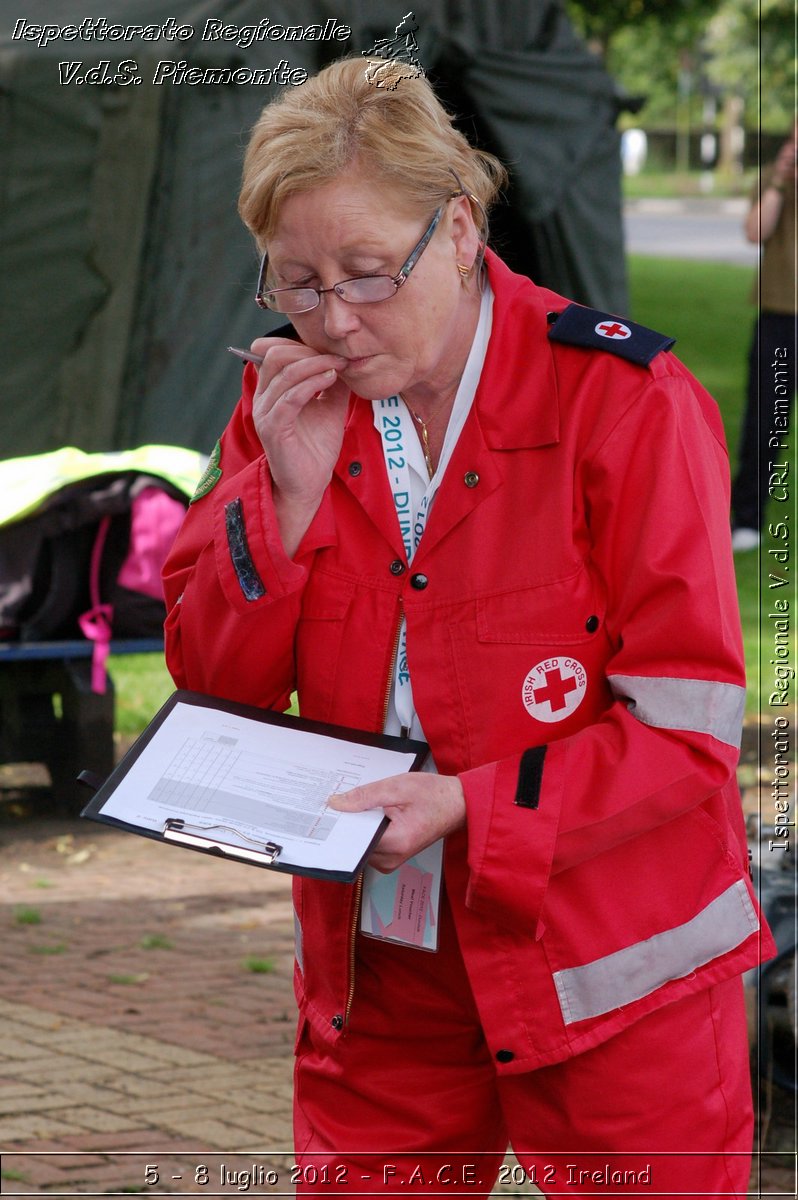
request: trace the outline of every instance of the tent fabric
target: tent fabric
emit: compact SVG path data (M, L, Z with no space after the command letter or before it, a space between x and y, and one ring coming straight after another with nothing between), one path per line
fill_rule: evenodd
M149 443L189 445L208 452L225 424L239 393L240 366L224 351L227 344L245 345L277 323L252 303L257 254L236 213L238 182L249 129L281 85L152 83L159 60L182 60L190 66L276 67L281 60L312 73L341 54L360 53L391 33L407 13L402 4L348 0L275 0L267 15L272 25L319 26L331 19L352 29L348 40L260 40L248 46L200 37L207 20L254 27L266 16L260 0L176 0L166 9L161 0L84 0L78 15L73 0L31 0L23 7L0 4L0 287L0 431L4 457L38 454L67 444L96 452ZM415 5L419 62L454 108L463 131L500 156L512 173L508 201L492 218L493 243L513 267L576 300L623 315L627 310L621 219L619 138L614 126L618 100L611 80L575 36L558 0L419 0ZM17 21L63 27L89 17L120 25L163 25L166 15L195 31L188 41L51 41L45 46L13 36ZM86 66L135 60L141 86L59 84L59 61L82 61Z

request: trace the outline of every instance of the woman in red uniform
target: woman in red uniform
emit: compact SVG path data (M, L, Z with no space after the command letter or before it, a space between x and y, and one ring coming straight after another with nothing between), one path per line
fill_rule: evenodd
M751 891L735 775L744 697L741 643L729 543L727 459L714 402L670 352L671 340L622 319L576 306L512 273L485 247L485 216L504 172L460 136L423 78L401 80L393 90L368 83L359 59L337 63L264 109L247 150L240 209L263 254L258 302L289 317L298 337L256 339L262 366L245 368L243 396L219 444L167 566L167 661L179 685L281 710L296 689L304 717L427 739L435 770L367 786L335 799L336 808L384 807L391 823L357 885L296 880L297 984L296 1154L321 1167L326 1191L491 1190L508 1143L545 1193L744 1195L750 1166L752 1116L740 974L772 947ZM441 890L425 924L437 951L395 942L373 916L409 864L421 864Z

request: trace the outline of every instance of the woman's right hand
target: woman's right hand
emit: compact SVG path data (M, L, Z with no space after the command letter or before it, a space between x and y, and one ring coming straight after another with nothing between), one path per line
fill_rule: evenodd
M267 456L274 489L274 502L286 552L292 556L315 513L330 479L341 448L350 390L337 375L346 365L347 359L331 354L321 354L297 341L279 338L259 338L252 343L252 351L263 356L257 389L253 399L253 422Z

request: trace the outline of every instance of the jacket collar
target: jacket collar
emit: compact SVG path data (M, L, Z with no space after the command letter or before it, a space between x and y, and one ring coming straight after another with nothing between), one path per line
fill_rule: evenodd
M493 327L483 370L474 405L487 447L497 450L530 448L556 443L559 439L560 418L557 380L548 333L547 311L553 304L560 308L563 302L555 294L542 291L527 278L514 273L489 249L485 254L489 277L494 292Z

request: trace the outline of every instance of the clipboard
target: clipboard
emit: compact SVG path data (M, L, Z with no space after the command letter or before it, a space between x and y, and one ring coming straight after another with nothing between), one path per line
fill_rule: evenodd
M277 871L348 883L354 882L389 821L380 810L352 814L326 809L325 800L333 792L421 768L430 750L426 743L402 737L366 732L232 702L180 689L170 697L81 812L81 816L155 840Z

